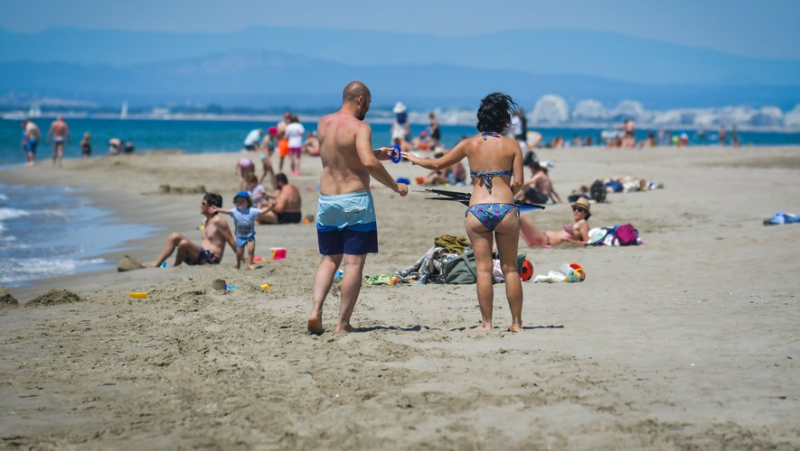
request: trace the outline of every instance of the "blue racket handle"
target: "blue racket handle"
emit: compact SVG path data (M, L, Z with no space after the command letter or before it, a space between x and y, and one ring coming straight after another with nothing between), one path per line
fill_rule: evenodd
M392 162L396 164L400 162L402 158L402 153L401 149L399 145L394 145L392 148L391 158Z

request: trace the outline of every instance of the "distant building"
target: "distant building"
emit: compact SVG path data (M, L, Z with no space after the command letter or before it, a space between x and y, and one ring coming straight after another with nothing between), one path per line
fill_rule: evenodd
M572 111L572 118L577 121L584 121L588 122L597 121L602 121L606 119L609 113L601 102L591 99L581 100Z
M569 118L569 110L566 102L562 97L555 95L545 95L538 100L531 115L532 122L541 123L547 123L554 124L567 122Z

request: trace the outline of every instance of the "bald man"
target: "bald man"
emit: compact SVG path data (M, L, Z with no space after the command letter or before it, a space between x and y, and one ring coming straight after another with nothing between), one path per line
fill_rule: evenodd
M321 119L317 127L320 144L320 155L323 167L321 177L317 221L318 246L323 258L315 274L313 289L313 306L308 321L308 331L314 334L322 334L322 309L336 272L342 262L347 266L341 288L339 317L335 332L340 334L353 331L350 321L361 287L363 267L368 253L378 253L378 240L374 204L370 189L370 176L402 196L408 195L408 185L396 182L380 162L391 158L391 148L372 149L371 128L364 120L371 104L371 93L364 83L355 81L348 84L343 90L343 102L340 110Z

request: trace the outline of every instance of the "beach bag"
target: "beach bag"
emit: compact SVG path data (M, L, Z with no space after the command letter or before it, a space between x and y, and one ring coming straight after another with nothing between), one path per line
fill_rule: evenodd
M446 284L472 284L476 283L476 269L474 253L470 250L465 252L460 256L443 263L443 270Z
M446 284L474 284L477 280L477 273L474 254L472 250L464 252L461 256L444 262L443 267L444 276ZM526 254L517 254L517 264L518 270L520 272L526 258ZM492 254L494 259L500 258L496 252Z
M625 224L617 227L614 233L615 237L618 242L619 246L634 245L638 244L638 231L630 224Z

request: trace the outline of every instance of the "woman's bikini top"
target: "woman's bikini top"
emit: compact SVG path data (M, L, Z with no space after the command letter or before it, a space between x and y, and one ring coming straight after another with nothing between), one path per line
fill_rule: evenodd
M574 227L575 223L574 222L566 224L563 229L567 234L569 234L571 238L575 239L574 232Z
M492 184L491 179L496 176L513 176L513 170L501 170L499 171L470 171L470 176L477 178L481 178L490 194L491 194L492 190ZM485 142L488 138L488 136L492 136L498 138L501 136L495 132L482 132L482 137Z

